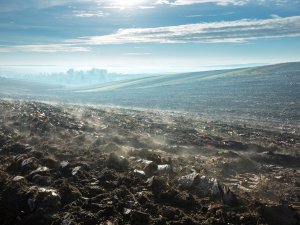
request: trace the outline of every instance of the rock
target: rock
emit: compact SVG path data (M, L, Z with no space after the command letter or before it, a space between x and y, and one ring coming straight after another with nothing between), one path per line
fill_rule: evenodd
M44 158L44 156L45 154L41 151L32 150L30 153L32 156L38 159L40 159Z
M144 171L146 175L146 176L150 177L154 175L156 175L156 174L158 170L158 165L156 163L152 162L151 162L144 167Z
M106 144L102 147L104 152L110 153L114 153L116 154L120 152L121 152L122 148L117 144L113 142L110 142Z
M32 163L33 161L33 159L31 158L27 158L29 159L26 159L21 162L21 166L23 167L27 166L27 165Z
M88 185L85 190L85 194L84 192L83 194L88 197L92 197L97 195L102 194L105 192L105 189L97 185Z
M49 179L49 177L40 175L38 174L37 174L33 176L32 179L33 182L38 185L44 186L48 186L50 184Z
M32 196L28 198L27 202L30 209L32 211L41 207L50 211L55 211L59 209L61 205L61 198L57 190L49 188L40 187L36 186L32 186L27 190L27 195L28 195Z
M172 221L177 220L177 221L181 218L183 217L183 213L182 210L172 207L168 206L166 206L162 207L159 211L159 214L166 218L168 221Z
M143 156L143 153L145 154L144 155L147 159L148 160L152 161L158 164L162 163L162 160L160 155L153 153L152 153L148 151L145 151L143 152L142 151L140 155Z
M67 161L62 161L61 163L60 161L60 165L59 169L61 172L63 176L70 176L71 174L71 166L69 162Z
M98 147L101 145L105 144L105 140L104 142L103 138L98 138L100 137L96 138L91 144L91 147L95 147L93 148Z
M160 177L154 176L150 178L145 182L148 184L148 188L155 194L159 194L167 190L168 188L168 184L165 179Z
M206 195L210 192L212 187L213 187L213 185L211 181L208 177L204 176L201 176L200 179L195 179L194 182L196 184L196 188L197 188L205 195Z
M61 201L63 205L70 204L70 203L75 201L82 197L82 195L78 188L75 187L71 185L66 182L63 182L63 183L59 189L59 192L61 197Z
M283 206L278 206L272 205L274 206L265 206L263 209L263 211L262 216L269 225L277 225L281 224L288 225L298 225L299 223L299 216L300 216L295 210L294 212L291 208L281 207Z
M63 218L63 222L62 220L61 225L74 225L76 224L73 217L71 213L66 213Z
M115 170L111 170L106 168L103 170L102 170L100 174L98 179L99 179L100 182L110 181L114 181L118 180L118 174Z
M213 182L211 188L211 192L212 196L216 197L220 197L221 199L222 195L224 198L224 192L217 179L213 179L212 182ZM229 195L234 194L228 189L230 193Z
M173 115L166 119L160 116L166 112L141 114L126 109L117 114L112 110L84 109L90 114L76 110L69 115L70 106L56 107L34 102L27 107L28 103L18 102L10 117L12 109L8 109L4 117L0 109L0 119L3 123L0 128L0 149L5 149L0 155L0 224L11 225L43 224L42 225L135 224L176 225L211 224L289 224L299 224L299 171L298 167L287 167L271 164L261 163L250 158L249 164L245 160L255 152L245 154L222 150L216 155L218 144L228 137L220 131L229 129L221 121L200 122L189 119L189 115L178 118ZM279 150L289 150L291 137L296 144L300 141L297 133L292 134L284 127L279 133L271 130L264 134L262 127L245 130L233 122L229 128L247 134L248 138L235 136L231 138L242 142L259 142L267 146L268 142L281 143ZM36 140L30 144L37 150L12 152L11 147L15 142L28 143L34 136ZM237 184L253 190L252 194L241 191L233 192ZM199 147L207 133L210 146ZM275 199L285 199L278 205L265 205ZM232 190L222 185L214 176L220 177ZM263 140L257 140L254 129L263 135ZM124 158L119 155L125 153L133 157ZM148 117L154 118L158 123L149 122ZM110 153L105 152L105 143L111 143L106 150ZM102 137L97 142L91 143L96 137ZM5 125L5 117L12 119ZM268 157L280 156L275 152ZM119 138L118 144L113 137ZM271 139L278 134L275 141ZM203 130L204 125L210 127ZM7 108L0 104L0 108ZM78 126L84 124L85 128Z
M115 153L111 153L109 156L109 157L106 162L106 166L111 169L121 170L125 170L128 169L129 163L127 159L123 157L119 156Z
M28 145L24 145L20 143L17 143L13 144L10 148L10 152L14 153L15 154L20 154L29 153L27 152L31 151L31 147Z
M41 163L47 167L52 169L56 169L60 167L60 164L58 160L57 160L52 156L45 156L47 157L43 157L41 160Z
M4 145L8 142L8 138L4 135L1 133L0 136L0 149L4 146L6 146Z
M144 204L151 201L150 200L149 198L153 196L153 195L151 192L147 191L141 191L143 192L138 192L137 195L137 200L140 204Z
M29 157L26 155L21 154L14 157L12 158L14 159L8 167L7 170L14 173L19 172L23 174L21 175L25 175L37 169L40 165L38 159L37 159L33 157Z
M233 204L237 203L237 199L235 194L227 187L225 187L224 190L222 199L223 199L224 204L229 205L233 205Z
M150 216L149 214L138 211L134 211L131 216L130 221L131 224L134 225L141 225L141 224L145 225L150 223Z
M190 208L195 207L197 202L196 201L194 197L190 194L189 194L186 192L179 192L174 198L174 205L178 207L185 208Z

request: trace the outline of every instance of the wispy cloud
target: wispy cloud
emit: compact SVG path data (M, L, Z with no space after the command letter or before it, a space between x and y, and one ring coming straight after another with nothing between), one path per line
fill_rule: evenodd
M225 6L229 5L242 6L248 4L255 4L259 5L266 4L271 4L281 5L298 2L298 0L297 1L285 0L160 0L156 1L156 4L160 4L177 5L177 6L184 5L203 4L208 3L212 3L218 5Z
M187 5L202 4L214 4L222 6L232 5L237 6L241 6L249 4L257 4L255 5L270 4L282 5L286 4L299 3L299 0L49 0L45 1L37 0L12 0L8 1L0 1L0 12L5 12L20 11L31 8L40 9L48 8L66 5L76 5L80 4L82 7L87 6L98 6L103 9L108 8L120 9L133 8L146 9L153 8L160 5L181 6Z
M75 44L88 45L101 45L116 44L139 43L202 43L235 42L244 42L249 40L265 38L275 38L296 36L300 36L300 16L293 16L293 17L262 19L254 20L246 19L234 21L228 21L192 24L173 26L150 28L140 28L120 29L115 33L109 35L97 36L91 36L68 40L66 42Z
M188 18L204 17L215 17L224 16L236 14L233 12L226 12L228 13L213 14L195 14L184 16Z
M121 55L130 56L140 56L151 55L151 53L145 52L126 52L128 53L124 53Z
M214 3L218 5L244 5L248 3L250 1L248 0L160 0L156 3L161 4L179 5L190 5L197 4L210 3Z
M93 17L105 17L109 15L108 13L104 13L103 11L75 11L73 12L76 17L88 18Z
M0 46L0 52L85 52L89 51L89 49L85 47L72 45L73 44L33 44L31 45L25 45L5 46Z

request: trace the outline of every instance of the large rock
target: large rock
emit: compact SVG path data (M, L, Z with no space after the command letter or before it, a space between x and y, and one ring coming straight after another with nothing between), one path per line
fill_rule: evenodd
M138 211L134 211L131 216L130 221L132 225L142 225L140 224L146 225L150 223L150 216L149 214Z
M160 194L168 189L169 186L167 182L164 178L155 176L154 176L150 178L149 178L146 183L148 184L148 188L155 194Z
M300 223L299 219L300 215L297 212L292 210L291 208L282 206L267 206L263 208L263 211L262 216L269 225L277 225L281 224L288 225L299 225Z
M119 156L115 153L111 153L108 158L106 162L106 166L111 169L120 170L127 170L129 165L129 163L127 159L121 156Z

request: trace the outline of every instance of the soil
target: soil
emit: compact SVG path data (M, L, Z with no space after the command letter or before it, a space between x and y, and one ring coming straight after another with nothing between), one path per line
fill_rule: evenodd
M177 224L267 224L271 225L286 224L295 225L300 224L300 158L299 154L300 136L297 127L288 129L228 122L211 121L194 114L159 111L147 111L120 108L17 101L0 100L0 224L6 225L15 224L71 225L76 224Z

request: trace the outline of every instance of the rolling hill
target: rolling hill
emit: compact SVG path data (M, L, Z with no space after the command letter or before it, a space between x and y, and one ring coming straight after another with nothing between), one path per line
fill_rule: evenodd
M14 95L20 97L24 91L28 98L29 95L45 100L59 100L71 102L118 105L119 106L162 109L184 111L199 113L218 117L222 119L226 118L233 119L253 119L259 121L268 121L277 122L281 124L288 124L299 125L300 117L300 62L296 62L257 67L237 69L164 75L119 81L93 86L72 88L57 86L51 86L43 84L16 81L15 82L10 81L10 85L3 85L2 80L0 86L0 93L3 96L7 95L9 86L10 97Z

